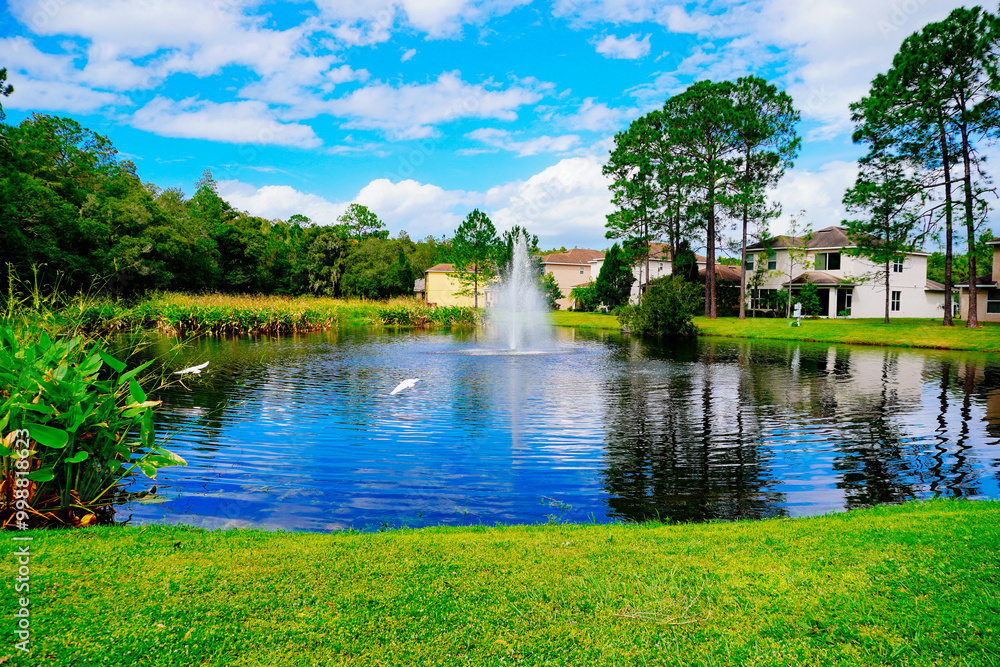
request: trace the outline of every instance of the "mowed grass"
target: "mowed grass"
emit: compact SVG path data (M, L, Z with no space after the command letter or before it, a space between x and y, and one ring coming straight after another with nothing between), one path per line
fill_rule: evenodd
M940 320L918 319L894 319L887 325L880 319L803 319L801 327L789 326L789 321L782 318L749 318L742 321L734 317L721 317L714 320L703 317L694 317L700 335L742 338L809 341L834 343L1000 352L1000 323L983 323L979 329L967 329L961 321L956 320L956 326L948 328L942 326ZM552 314L555 325L591 329L620 330L617 317L605 314L557 311Z
M931 501L803 519L688 525L565 525L405 530L380 533L300 534L246 530L212 531L180 527L112 527L33 533L31 569L32 654L26 658L10 647L11 664L54 665L584 665L1000 665L1000 502ZM13 592L3 596L3 636L12 637Z

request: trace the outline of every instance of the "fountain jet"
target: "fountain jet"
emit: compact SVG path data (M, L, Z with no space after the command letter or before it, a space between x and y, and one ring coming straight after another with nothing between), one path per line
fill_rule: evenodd
M512 260L501 280L487 309L493 344L514 352L537 350L550 347L553 336L548 307L539 286L537 264L528 251L526 236L522 233L515 240Z

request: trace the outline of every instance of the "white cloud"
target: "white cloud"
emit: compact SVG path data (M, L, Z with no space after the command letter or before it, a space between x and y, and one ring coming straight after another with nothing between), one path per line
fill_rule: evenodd
M640 39L638 34L631 34L624 38L619 38L613 35L608 35L595 43L595 48L598 53L613 59L637 59L646 56L650 51L650 34Z
M484 199L491 216L498 229L508 229L514 225L521 225L540 238L544 245L560 245L586 247L601 249L608 245L604 238L606 215L613 211L609 189L609 179L603 175L601 162L595 156L566 158L524 181L517 181L489 189Z
M307 215L315 224L332 224L346 210L347 205L343 203L333 203L319 196L301 192L289 186L273 185L258 187L235 180L220 180L217 184L220 197L238 209L263 218L287 220L291 216L297 214Z
M3 100L3 106L9 109L60 111L74 113L89 113L124 103L125 99L116 94L94 90L88 87L72 83L57 81L41 81L29 78L16 78L8 77L8 82L15 86L15 94Z
M781 205L783 212L782 216L771 224L771 233L775 235L787 232L791 216L805 211L801 225L815 230L832 225L839 225L846 218L846 212L841 200L846 189L854 185L857 172L857 163L833 160L814 171L794 168L788 171L776 187L769 192L770 200Z
M594 98L586 98L575 113L566 118L565 124L572 129L579 129L597 132L613 132L623 129L631 120L640 114L637 108L623 108L611 109L606 104L596 102Z
M401 57L401 62L406 62L411 59L416 55L417 51L414 47L405 51Z
M368 207L380 217L391 231L406 230L413 239L429 235L451 235L468 212L475 208L476 195L461 191L449 191L432 184L424 184L411 179L394 182L384 178L372 181L359 192L353 201Z
M195 98L188 98L179 102L158 96L133 114L130 122L134 127L168 137L202 139L232 143L265 144L295 146L303 148L316 148L322 143L310 126L293 123L280 123L265 103L254 101L216 103Z
M579 142L579 136L570 134L553 137L545 135L531 139L523 140L516 140L510 132L494 128L482 128L470 132L466 136L493 148L517 153L518 157L529 156L545 152L563 153L569 150Z
M536 89L515 85L505 89L492 89L483 84L469 84L462 81L459 71L442 73L435 82L424 84L403 84L396 88L386 83L372 84L354 91L346 96L329 102L327 108L332 114L350 119L343 127L380 130L395 138L420 138L432 135L434 125L462 118L494 118L504 120L516 120L516 111L520 106L538 101L542 96Z

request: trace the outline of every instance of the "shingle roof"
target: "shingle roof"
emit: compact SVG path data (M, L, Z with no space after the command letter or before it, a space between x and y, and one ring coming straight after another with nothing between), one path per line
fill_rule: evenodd
M934 291L945 291L945 286L944 284L930 279L926 279L925 290Z
M773 249L780 248L795 247L818 248L830 248L850 246L855 244L848 238L846 229L838 226L831 226L813 232L808 238L799 236L791 236L783 235L775 237L766 243L762 241L749 246L746 250L763 250L768 247Z
M828 273L820 271L806 271L795 278L790 282L795 285L809 283L819 285L854 285L849 281L840 279L835 277Z
M542 256L541 260L543 264L563 264L588 265L592 260L599 259L604 257L604 252L590 249L575 248L569 251Z
M738 283L741 281L741 270L739 266L725 265L716 263L715 270L717 280L719 279L732 281ZM699 277L703 283L708 269L701 269L699 272Z
M667 244L653 242L649 244L650 250L649 258L653 261L673 261L673 257L672 248ZM707 262L707 258L704 256L695 254L696 262L699 263L703 263Z

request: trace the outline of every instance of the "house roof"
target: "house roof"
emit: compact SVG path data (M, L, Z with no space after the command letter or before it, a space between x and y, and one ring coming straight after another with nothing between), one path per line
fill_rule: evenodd
M667 244L653 242L649 244L649 255L651 260L658 261L673 261L673 257L672 248ZM696 262L699 263L706 263L708 259L704 256L695 254Z
M792 247L814 249L854 247L856 243L849 238L847 229L839 226L831 226L811 233L808 238L797 236L779 236L771 239L766 243L762 241L747 247L748 251L785 248ZM907 254L927 256L929 254L919 250L915 250Z
M741 281L741 270L739 266L716 264L715 267L716 278L719 279L732 281L738 283ZM703 283L708 269L701 269L699 272L699 277Z
M976 282L976 287L997 287L997 282L993 280L992 275L987 275L983 276L977 277ZM968 289L968 282L955 285L955 287Z
M984 242L988 245L1000 245L1000 238L997 238Z
M426 280L422 278L415 280L413 291L416 292L424 292L425 290Z
M811 283L817 285L827 285L854 286L850 281L842 280L828 273L820 271L807 271L792 279L791 284L796 285Z
M588 265L593 260L603 258L605 252L590 249L574 248L569 251L542 256L541 260L543 264L557 264Z
M433 266L427 269L424 273L449 273L454 272L454 265L447 263L442 263Z
M944 284L930 279L926 279L925 291L945 291L945 286Z

